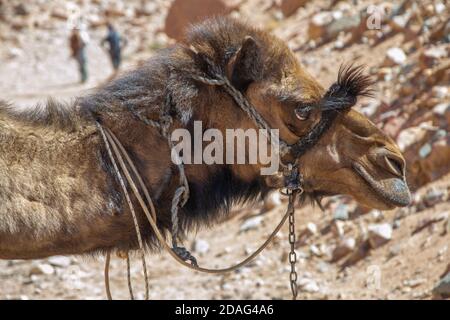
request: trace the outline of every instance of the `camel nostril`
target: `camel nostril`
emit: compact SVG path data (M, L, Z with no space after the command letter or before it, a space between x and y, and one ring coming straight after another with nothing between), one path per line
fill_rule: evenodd
M400 177L404 177L405 173L405 168L404 161L401 160L396 157L388 156L384 156L385 163L386 167L391 173Z

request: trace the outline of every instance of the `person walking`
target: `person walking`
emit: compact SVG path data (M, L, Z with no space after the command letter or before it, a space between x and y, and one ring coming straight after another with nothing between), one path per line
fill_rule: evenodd
M102 46L105 46L106 41L109 47L107 48L109 53L113 68L117 72L121 63L121 53L122 49L126 46L127 42L125 38L121 37L121 36L111 23L108 23L107 28L108 26L108 32L106 37L102 41Z
M89 41L89 36L85 30L81 27L75 27L72 31L70 38L70 45L72 56L77 62L79 66L80 77L82 84L86 82L88 78L87 64L86 47Z

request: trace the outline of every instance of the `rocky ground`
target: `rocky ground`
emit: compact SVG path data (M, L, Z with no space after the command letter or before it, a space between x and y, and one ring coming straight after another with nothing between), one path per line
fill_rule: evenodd
M355 1L259 0L212 1L210 6L198 5L199 0L153 1L113 1L101 0L79 1L0 1L0 96L24 108L50 97L68 100L106 81L113 71L99 43L105 32L105 21L114 20L130 42L125 52L124 69L131 68L160 48L169 45L179 38L184 24L220 10L268 29L287 41L305 67L326 86L334 81L339 65L347 60L366 64L368 72L378 79L375 99L362 100L359 108L397 141L408 160L408 180L414 192L414 203L409 208L383 212L362 208L346 197L335 197L324 202L325 211L307 206L299 209L297 215L299 240L297 244L300 297L308 299L420 299L442 298L450 295L450 139L448 131L450 124L450 5L447 0L427 1ZM202 275L180 268L165 254L149 256L151 299L263 299L290 298L287 231L285 227L272 245L249 266L226 276ZM69 257L54 257L37 261L0 261L0 299L104 299L103 258ZM243 208L230 219L209 230L201 230L189 240L201 263L210 267L225 266L241 259L265 239L283 214L287 203L275 197L272 209L261 215L261 204ZM90 79L87 84L79 85L75 62L70 59L67 37L81 9L92 37L88 49ZM125 262L114 257L111 272L113 295L117 298L128 298ZM135 290L142 299L143 285L139 260L135 256L132 268Z

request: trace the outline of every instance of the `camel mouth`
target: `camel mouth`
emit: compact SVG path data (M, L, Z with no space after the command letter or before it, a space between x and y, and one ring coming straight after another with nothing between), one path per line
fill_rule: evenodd
M404 175L402 178L396 177L385 179L381 181L376 181L360 163L354 162L353 164L353 168L357 173L377 195L380 198L387 204L392 205L396 207L403 207L408 206L411 202L411 194L409 188L407 184Z

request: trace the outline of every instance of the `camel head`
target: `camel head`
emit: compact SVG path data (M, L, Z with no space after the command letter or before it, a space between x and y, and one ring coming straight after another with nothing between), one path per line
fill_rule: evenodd
M340 69L337 82L326 90L302 67L293 53L282 41L262 31L253 29L247 30L241 28L232 35L241 39L239 47L229 60L225 70L236 88L242 91L251 103L273 128L279 128L280 138L291 145L306 137L321 121L324 117L332 117L326 128L311 146L290 157L297 157L305 193L317 198L328 195L345 194L352 196L363 205L383 210L406 206L411 202L411 196L405 177L405 160L395 142L377 127L365 116L350 108L356 104L358 96L371 96L373 81L365 75L362 68L348 65ZM288 157L285 161L296 160Z
M405 160L395 143L369 120L357 111L351 110L337 116L332 126L316 145L300 159L300 167L305 183L305 191L317 196L340 194L352 195L357 201L368 207L386 210L406 206L410 203L411 197L405 177Z

